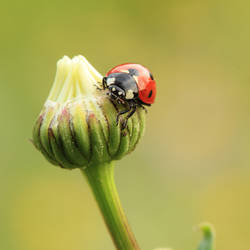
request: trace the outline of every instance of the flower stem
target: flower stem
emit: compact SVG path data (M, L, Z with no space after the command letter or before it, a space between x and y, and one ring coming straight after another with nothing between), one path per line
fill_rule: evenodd
M86 169L82 170L83 174L85 175L94 195L104 219L113 241L115 245L118 250L138 250L140 249L132 232L130 228L126 217L121 205L120 201L115 184L114 179L114 166L112 162L108 163L105 163L89 166Z

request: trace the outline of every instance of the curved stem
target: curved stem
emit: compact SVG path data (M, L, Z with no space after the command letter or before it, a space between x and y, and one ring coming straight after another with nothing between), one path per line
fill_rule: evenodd
M139 247L133 234L130 228L126 217L121 205L120 201L115 184L114 179L114 167L112 162L98 165L94 165L90 166L83 170L81 170L86 177L95 197L108 229L115 245L118 250L139 250Z

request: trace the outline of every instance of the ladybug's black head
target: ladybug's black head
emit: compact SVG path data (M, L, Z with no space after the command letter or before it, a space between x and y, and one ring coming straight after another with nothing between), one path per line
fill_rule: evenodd
M125 91L118 86L114 84L112 85L110 85L108 86L109 94L110 95L112 99L124 99L126 94Z
M134 77L130 74L122 72L116 72L118 73L113 73L107 76L103 84L104 88L108 88L110 92L110 95L113 96L115 95L119 97L119 99L123 99L124 101L133 99L137 97L138 95L138 90L137 83Z

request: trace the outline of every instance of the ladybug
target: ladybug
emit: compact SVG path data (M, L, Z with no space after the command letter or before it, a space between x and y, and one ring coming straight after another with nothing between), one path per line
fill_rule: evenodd
M121 103L127 105L127 109L119 112L117 116L116 122L118 125L120 116L124 114L128 113L122 126L123 129L126 128L127 122L130 117L135 113L137 107L141 107L146 110L144 106L151 106L154 102L156 94L156 83L153 76L147 68L139 64L128 63L117 66L111 69L102 80L103 89L108 89L108 94L112 100L116 101L117 103Z

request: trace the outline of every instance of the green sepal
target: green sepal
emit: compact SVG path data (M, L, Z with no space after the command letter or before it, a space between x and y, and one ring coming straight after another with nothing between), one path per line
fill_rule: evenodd
M129 128L124 128L126 129L121 130L121 135L119 148L114 157L115 160L121 159L123 156L127 154L129 149L130 135L128 129ZM121 125L119 124L118 126L120 127Z
M73 169L78 167L79 166L75 165L68 161L68 160L64 153L62 145L60 138L56 139L56 135L55 135L53 130L51 127L49 130L49 136L52 150L55 157L58 163L62 168Z
M51 123L54 118L55 114L57 110L57 107L53 106L46 106L44 109L44 114L43 119L41 123L40 132L40 138L41 144L44 149L48 155L50 159L52 159L54 162L55 160L52 150L51 152L51 147L48 136L48 131Z
M111 159L108 153L107 146L107 142L105 139L105 138L100 122L96 117L94 113L90 113L88 116L88 120L90 137L91 143L91 158L90 160L91 164L95 164L101 162L106 162L111 160Z
M90 147L89 128L87 122L87 113L83 106L78 103L76 104L70 108L72 123L73 128L78 147L79 150L86 160L89 161L90 157Z
M72 124L71 116L67 106L65 106L61 112L59 117L58 118L58 124L59 134L61 138L61 141L64 153L69 162L70 162L74 165L79 166L83 166L87 164L87 159L85 159L83 155L80 152L77 145L77 141L75 137L75 132L72 127L71 122Z
M37 120L34 126L33 131L33 139L32 141L35 146L44 156L48 161L54 165L58 165L58 163L54 157L51 157L43 147L41 143L40 136L40 130L43 119L44 114L41 114Z
M107 120L109 133L109 140L108 147L109 153L113 158L117 152L119 148L120 143L121 131L120 126L117 126L116 123L117 111L114 105L111 101L106 98L104 98L102 99L103 103L102 108Z

